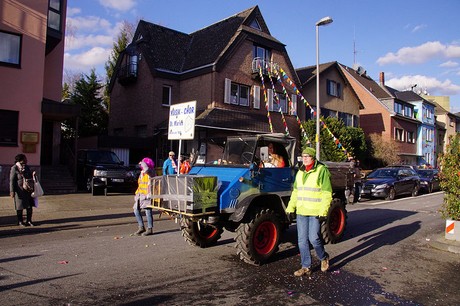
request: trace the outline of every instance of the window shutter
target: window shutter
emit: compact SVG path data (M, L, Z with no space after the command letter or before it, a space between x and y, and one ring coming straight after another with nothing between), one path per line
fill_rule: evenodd
M224 103L229 104L230 104L231 84L231 79L229 79L225 78L225 82L224 99Z
M290 110L290 114L292 115L296 115L297 113L297 96L296 94L292 94L291 96L292 108Z
M327 93L329 96L331 94L330 87L330 80L328 80L326 81L326 85L327 89L326 87Z
M253 105L254 109L260 109L260 86L254 86L253 89L253 96L254 100Z
M271 89L267 89L268 108L269 111L273 111L273 90Z
M337 97L341 98L342 96L342 87L340 83L337 83Z

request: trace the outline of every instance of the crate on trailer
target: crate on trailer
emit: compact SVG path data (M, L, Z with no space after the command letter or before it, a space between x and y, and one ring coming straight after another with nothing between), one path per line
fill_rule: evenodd
M154 206L175 212L193 214L203 213L217 210L217 177L213 176L185 175L166 175L152 178L152 191L154 202Z

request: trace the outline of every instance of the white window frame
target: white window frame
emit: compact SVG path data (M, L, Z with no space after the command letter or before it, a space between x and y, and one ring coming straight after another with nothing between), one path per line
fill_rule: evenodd
M403 142L405 137L404 136L404 130L400 128L395 128L395 130L394 139L398 141L402 141Z
M297 96L296 94L292 94L291 99L291 106L289 110L290 115L296 115L297 113Z
M260 86L253 85L253 108L256 109L260 109Z
M225 78L224 99L224 103L229 104L247 107L249 107L250 90L249 86L232 82L231 79Z

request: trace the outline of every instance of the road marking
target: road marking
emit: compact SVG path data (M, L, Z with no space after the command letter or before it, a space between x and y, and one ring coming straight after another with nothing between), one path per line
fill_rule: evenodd
M383 200L376 202L371 203L367 203L367 202L372 200L368 199L366 200L368 201L363 202L359 202L352 204L354 205L359 204L373 206L384 204L387 204L397 202L408 199L409 197L402 197L404 198L400 198L393 200ZM439 192L434 192L429 194L425 194L419 195L415 197L410 197L412 198L417 198L430 196L435 195L444 191L437 191Z

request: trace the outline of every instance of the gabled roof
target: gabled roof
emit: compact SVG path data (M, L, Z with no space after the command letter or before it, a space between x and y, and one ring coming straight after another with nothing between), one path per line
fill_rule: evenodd
M255 6L195 32L188 34L183 33L141 20L135 33L133 41L145 56L149 64L151 71L158 70L165 72L178 73L185 73L191 70L217 65L220 60L225 60L226 53L231 51L233 46L239 42L242 38L242 34L259 36L273 44L278 48L284 49L284 45L273 37L271 36L258 7L259 6ZM257 20L260 30L255 29L250 26L253 20Z
M306 85L311 82L316 82L316 65L313 66L310 66L297 69L296 70L299 79L303 88ZM349 83L348 79L344 74L341 68L342 65L336 61L325 63L319 65L319 70L320 76L324 72L334 67L337 69L339 74L341 75L345 82ZM352 89L356 96L358 100L360 109L364 108L363 104L355 90L352 87Z
M354 69L349 67L342 64L339 64L357 81L367 90L371 93L378 99L388 99L392 98L391 94L390 94L386 91L375 81L365 73L360 74Z
M410 102L422 101L422 102L436 106L436 104L432 102L425 99L416 93L410 90L406 90L408 91L395 91L395 97L403 101Z
M315 80L316 78L316 65L312 66L309 66L296 69L299 79L301 83L298 85L303 86L310 82ZM338 64L338 62L334 61L335 62L331 62L320 64L319 66L319 70L320 74L332 67Z

